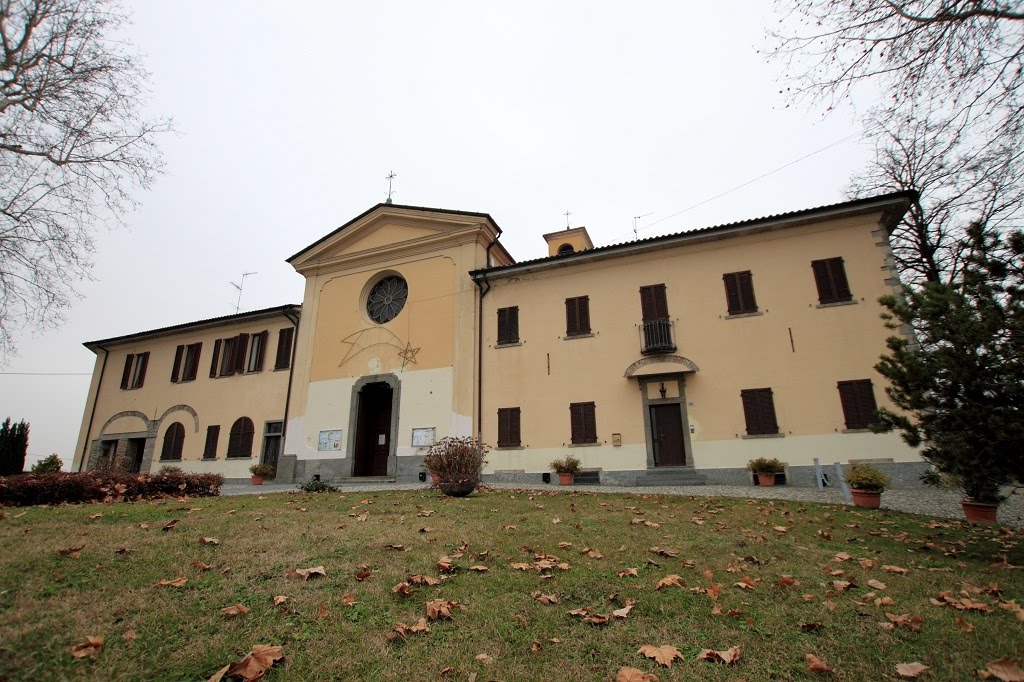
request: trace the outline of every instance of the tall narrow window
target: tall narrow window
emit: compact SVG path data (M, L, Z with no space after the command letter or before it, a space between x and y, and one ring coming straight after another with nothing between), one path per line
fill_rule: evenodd
M135 389L143 387L150 352L135 354L128 354L125 363L120 387L123 389Z
M218 376L218 370L222 340L216 339L214 345L211 361L210 372L209 376L212 378Z
M202 346L201 342L186 345L185 350L184 361L180 381L191 381L196 379Z
M183 425L179 422L175 422L170 425L165 433L163 443L160 460L180 460L182 456L183 444L185 433Z
M761 388L741 390L741 397L748 435L762 435L775 434L779 432L774 406L772 389L768 388Z
M262 371L264 356L268 334L267 330L251 336L248 361L246 368L246 372L258 372Z
M850 430L870 428L875 421L876 404L871 380L838 381L838 388L846 425L846 428Z
M643 322L651 321L667 320L669 316L667 302L666 289L664 284L656 284L658 285L642 286L640 292Z
M497 344L499 345L519 343L519 337L518 312L518 307L506 307L497 310L497 322L498 326L497 335Z
M814 275L820 304L826 304L852 301L852 295L848 283L842 257L834 258L812 261L812 268Z
M640 287L640 294L642 318L643 338L644 342L642 352L647 353L671 352L675 350L675 345L672 339L672 332L667 303L666 288L664 284L658 284Z
M571 443L576 444L597 443L595 405L593 401L583 403L570 403L571 429Z
M208 426L204 448L203 457L205 459L215 459L218 445L220 426L218 425Z
M498 408L498 447L518 447L521 445L520 430L520 407L512 408Z
M175 356L173 361L171 377L171 382L175 383L179 381L179 373L184 353L185 347L184 345L178 345L176 349Z
M227 457L250 457L252 453L252 448L254 432L253 422L248 417L242 417L235 421L230 430Z
M728 314L732 315L753 313L758 311L752 281L752 273L748 271L728 273L723 276L727 301Z
M249 341L250 335L246 333L242 333L235 337L235 342L233 346L231 369L230 373L243 373L246 368L246 352L249 347Z
M276 357L275 366L275 370L288 369L291 365L291 361L292 349L295 327L287 327L280 329L279 333Z
M568 298L565 300L566 310L566 336L574 336L587 335L591 333L590 317L589 310L589 297L583 296L581 297Z

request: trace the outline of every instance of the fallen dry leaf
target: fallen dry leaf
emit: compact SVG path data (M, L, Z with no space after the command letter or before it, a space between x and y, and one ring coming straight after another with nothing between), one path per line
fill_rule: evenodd
M401 594L405 596L411 595L412 590L411 585L407 582L401 582L392 588L392 593Z
M104 642L104 637L100 636L91 636L86 636L86 641L78 644L72 645L69 650L72 656L79 659L89 657L93 658L102 650Z
M828 673L834 672L834 669L826 663L812 654L807 654L805 657L808 663L808 668L811 672Z
M986 664L986 671L1003 682L1024 682L1024 672L1021 668L1018 660L1005 657Z
M168 522L162 527L162 531L166 532L171 530L179 523L179 519L173 519Z
M431 620L437 620L443 618L451 618L451 610L459 606L458 602L438 599L427 602L425 606L427 617Z
M304 569L289 569L289 575L293 574L307 581L318 576L325 577L326 575L325 569L323 565Z
M372 576L372 571L368 569L364 568L357 572L354 576L356 580L360 582L364 581L368 579Z
M712 662L718 662L730 665L740 660L742 653L742 647L738 646L734 646L724 651L719 651L707 649L702 649L695 660L702 660Z
M925 671L929 669L929 667L918 662L913 662L911 663L902 663L896 665L896 671L901 677L911 679L916 679Z
M647 645L643 645L638 651L638 653L655 660L662 665L670 668L675 659L683 659L682 655L676 647L666 644L661 646Z
M490 569L486 566L480 565L474 565L469 568L470 571L481 572L489 572Z
M250 652L241 660L224 667L212 676L208 682L219 682L225 677L242 677L245 682L254 682L262 678L268 669L272 667L276 662L284 657L283 650L281 646L255 645Z
M906 575L909 573L909 569L903 567L892 565L883 565L882 570L892 573L902 575Z
M624 607L612 611L612 616L619 619L623 619L627 618L631 610L634 608L635 604L631 603L627 603Z
M671 574L659 580L655 588L659 590L670 586L685 587L685 583L679 574Z
M659 678L653 674L647 673L635 668L629 667L623 667L618 672L616 678L616 682L659 682Z
M899 615L890 613L886 613L886 616L893 625L900 627L906 627L916 632L920 631L923 620L920 616L909 616L909 614L903 614Z
M545 594L539 591L534 591L531 596L539 602L547 605L554 604L558 603L558 599L556 595L552 594Z
M627 568L617 573L618 577L638 577L638 569L634 568Z
M288 601L288 597L283 595L280 595L273 597L273 606L280 606Z
M440 580L429 576L416 574L408 576L408 581L413 584L419 585L424 584L432 586L440 584Z
M748 576L744 576L739 582L734 583L735 586L746 590L752 590L756 588L761 579L754 579Z
M353 595L348 593L342 595L342 603L346 606L352 607L360 602L356 601Z
M138 638L137 632L133 629L128 629L123 633L122 638L125 641L132 641Z
M867 583L871 588L878 590L884 590L888 588L886 584L874 579L870 579Z
M240 603L233 606L220 609L222 614L229 617L234 617L245 614L250 612L250 609Z
M213 567L211 565L198 561L192 561L192 566L197 569L203 571L209 570Z
M485 665L489 665L493 662L493 658L485 653L482 653L475 656L475 660L479 661Z
M157 586L161 586L180 587L184 586L187 582L187 578L183 577L179 577L174 579L168 580L164 579L153 585Z
M80 553L86 545L82 544L83 545L58 549L57 553L62 556L69 556L73 558L78 558Z
M213 545L217 545L221 543L218 539L211 537L203 537L198 540L202 544Z
M318 606L317 616L319 619L323 619L329 615L329 612L323 602L320 602Z

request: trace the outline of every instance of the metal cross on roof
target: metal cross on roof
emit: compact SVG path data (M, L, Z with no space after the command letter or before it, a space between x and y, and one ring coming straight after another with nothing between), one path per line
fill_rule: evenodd
M392 192L393 194L392 185L392 181L397 176L392 169L386 177L388 181L388 191L386 201L385 203L390 204L392 203Z
M564 214L566 217L566 228L569 229L570 227L569 217L571 214L571 212L567 210Z

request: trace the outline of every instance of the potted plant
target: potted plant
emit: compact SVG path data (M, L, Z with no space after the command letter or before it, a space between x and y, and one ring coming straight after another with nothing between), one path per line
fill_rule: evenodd
M486 462L484 458L490 447L471 437L465 436L457 437L449 436L443 438L430 447L424 459L423 465L431 475L435 486L446 495L457 497L467 496L478 487L483 466Z
M973 523L995 524L997 520L997 511L999 506L1007 497L1001 493L1002 483L1008 482L996 474L992 474L983 461L976 460L974 470L967 467L957 467L956 472L944 471L937 467L922 475L921 480L928 485L949 489L958 489L962 496L961 506L967 521Z
M877 468L867 464L853 464L845 471L844 475L846 482L850 487L854 505L859 507L870 508L879 508L881 494L890 483L890 478Z
M762 457L750 461L748 464L748 469L757 475L758 485L767 487L775 485L776 474L783 472L784 468L781 462L776 458L766 458Z
M259 463L250 467L250 471L252 475L251 479L252 485L262 485L265 478L272 478L275 472L274 467L264 463Z
M574 475L580 468L582 462L571 454L563 458L553 460L549 465L559 476L559 481L560 485L572 485L574 481Z

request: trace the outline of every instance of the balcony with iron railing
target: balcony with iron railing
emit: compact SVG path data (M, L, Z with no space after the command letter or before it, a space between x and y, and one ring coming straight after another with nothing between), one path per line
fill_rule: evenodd
M643 321L639 326L641 340L641 352L645 355L650 355L671 353L676 351L676 345L674 341L673 326L673 321L668 319Z

